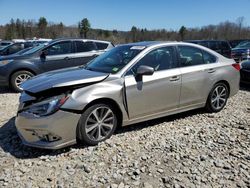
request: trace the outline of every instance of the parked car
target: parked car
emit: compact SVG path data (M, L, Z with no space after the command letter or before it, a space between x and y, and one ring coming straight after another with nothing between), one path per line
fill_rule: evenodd
M7 46L4 48L0 49L0 57L3 56L7 56L18 52L26 48L32 47L33 45L32 43L26 42L18 42L11 44Z
M38 38L39 39L36 38L34 39L28 40L26 41L31 42L37 45L40 44L47 44L52 41L52 39Z
M20 98L18 113L16 119L16 126L23 143L30 146L51 149L58 149L73 144L77 141L83 142L89 145L95 145L111 136L117 127L124 126L185 111L204 107L210 112L220 112L226 104L228 99L239 91L240 65L207 48L194 44L178 42L143 42L118 46L98 57L85 66L55 71L42 74L27 81L22 84L23 91Z
M239 44L242 42L246 41L250 41L249 39L241 39L237 40L230 40L229 43L232 48L234 48Z
M58 39L60 40L55 40L44 46L39 45L24 53L20 55L17 55L0 58L0 85L10 86L16 91L21 91L20 84L35 75L45 72L57 69L82 65L88 62L105 51L113 47L113 46L110 42L102 41L91 40L75 39ZM101 44L105 45L106 49L98 49L97 44Z
M11 44L13 44L13 42L11 41L0 41L0 50L7 46Z
M217 52L226 57L230 58L231 56L231 47L228 41L218 40L190 40L185 42L188 42L201 45L211 49Z
M244 60L250 60L250 41L243 41L234 48L232 49L231 56L236 62L240 62Z
M250 60L246 61L243 61L241 64L241 71L240 69L241 81L242 83L246 83L250 84Z

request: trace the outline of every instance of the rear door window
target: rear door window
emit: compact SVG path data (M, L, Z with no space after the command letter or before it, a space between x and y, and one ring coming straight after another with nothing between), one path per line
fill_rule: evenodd
M203 51L198 48L193 47L189 46L178 46L179 53L180 65L182 67L198 65L204 64L204 61L202 52Z
M71 42L69 41L65 41L67 42L63 42L57 43L47 48L48 54L49 55L56 55L67 54L72 53L72 51Z
M215 63L217 60L217 58L213 55L205 51L202 51L204 62L206 64Z
M105 50L108 46L110 44L101 42L95 42L96 45L98 50Z
M90 41L86 42L80 41L75 41L76 51L76 53L84 52L88 52L92 51L97 50L97 48L94 42Z

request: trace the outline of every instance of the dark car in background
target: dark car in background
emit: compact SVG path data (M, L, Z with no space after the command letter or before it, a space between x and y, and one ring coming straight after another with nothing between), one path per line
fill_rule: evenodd
M34 45L33 43L29 42L15 42L17 43L13 43L9 45L8 45L5 47L1 49L0 50L0 57L2 56L6 56L17 53L18 52L26 48L33 47Z
M220 40L189 40L185 42L188 42L201 45L211 49L217 52L226 57L230 58L231 56L231 47L228 41Z
M242 83L246 83L250 84L250 62L249 60L247 61L243 61L241 64L241 71L240 69L241 81Z
M236 62L240 62L244 60L250 60L250 41L243 41L234 48L232 49L231 56Z
M13 44L13 41L9 41L3 40L5 41L0 41L0 49L2 49L11 44Z
M230 40L229 42L231 47L234 48L239 44L242 42L246 41L250 41L250 39L241 39L237 40Z
M105 41L78 39L58 39L53 41L46 45L40 45L33 48L27 51L20 55L14 55L0 58L0 85L5 86L11 86L13 90L17 91L21 91L20 85L25 81L35 75L54 70L64 68L77 66L85 64L99 55L110 49L114 47L112 43Z

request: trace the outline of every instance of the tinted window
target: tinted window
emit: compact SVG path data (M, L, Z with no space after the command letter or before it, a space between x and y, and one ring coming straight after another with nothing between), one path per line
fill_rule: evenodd
M91 51L96 50L96 47L94 43L92 42L75 41L76 47L76 52L87 52Z
M204 41L199 41L197 44L207 47L208 47L208 42Z
M228 43L224 41L222 41L221 44L221 49L228 50L230 50L231 49Z
M234 48L250 48L250 42L248 41L244 41L240 43Z
M216 62L217 58L213 55L205 51L202 51L204 62L205 64L214 63Z
M219 47L219 42L215 41L210 41L209 44L209 48L213 50L217 50L221 47Z
M95 43L96 45L98 50L103 50L107 48L108 47L108 43L96 42Z
M16 43L18 44L14 44L9 47L8 52L10 54L16 53L17 52L23 49L24 48L24 44L20 43Z
M8 42L1 42L0 45L2 46L6 46L12 44Z
M179 46L178 49L179 49L180 61L182 67L186 66L190 66L204 64L202 52L200 49L188 46Z
M150 52L146 55L138 62L136 64L128 73L129 74L135 74L138 67L142 65L153 67L155 71L165 70L167 69L176 68L176 62L174 54L174 48L172 47L165 47L157 49L156 49Z
M54 55L67 54L72 52L71 47L71 42L69 41L65 42L58 43L53 45L47 49L48 51L48 55Z

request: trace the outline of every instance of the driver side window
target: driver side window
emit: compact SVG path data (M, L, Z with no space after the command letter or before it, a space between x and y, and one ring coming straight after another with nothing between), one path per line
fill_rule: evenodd
M139 66L143 65L148 66L154 68L155 71L168 70L166 69L176 68L177 66L174 54L174 48L172 47L163 47L151 51L147 54L140 60L128 71L127 75L131 75L133 74L135 75Z
M71 43L69 40L68 42L64 42L58 43L53 45L47 49L48 53L48 55L54 55L67 54L72 53L71 44Z

